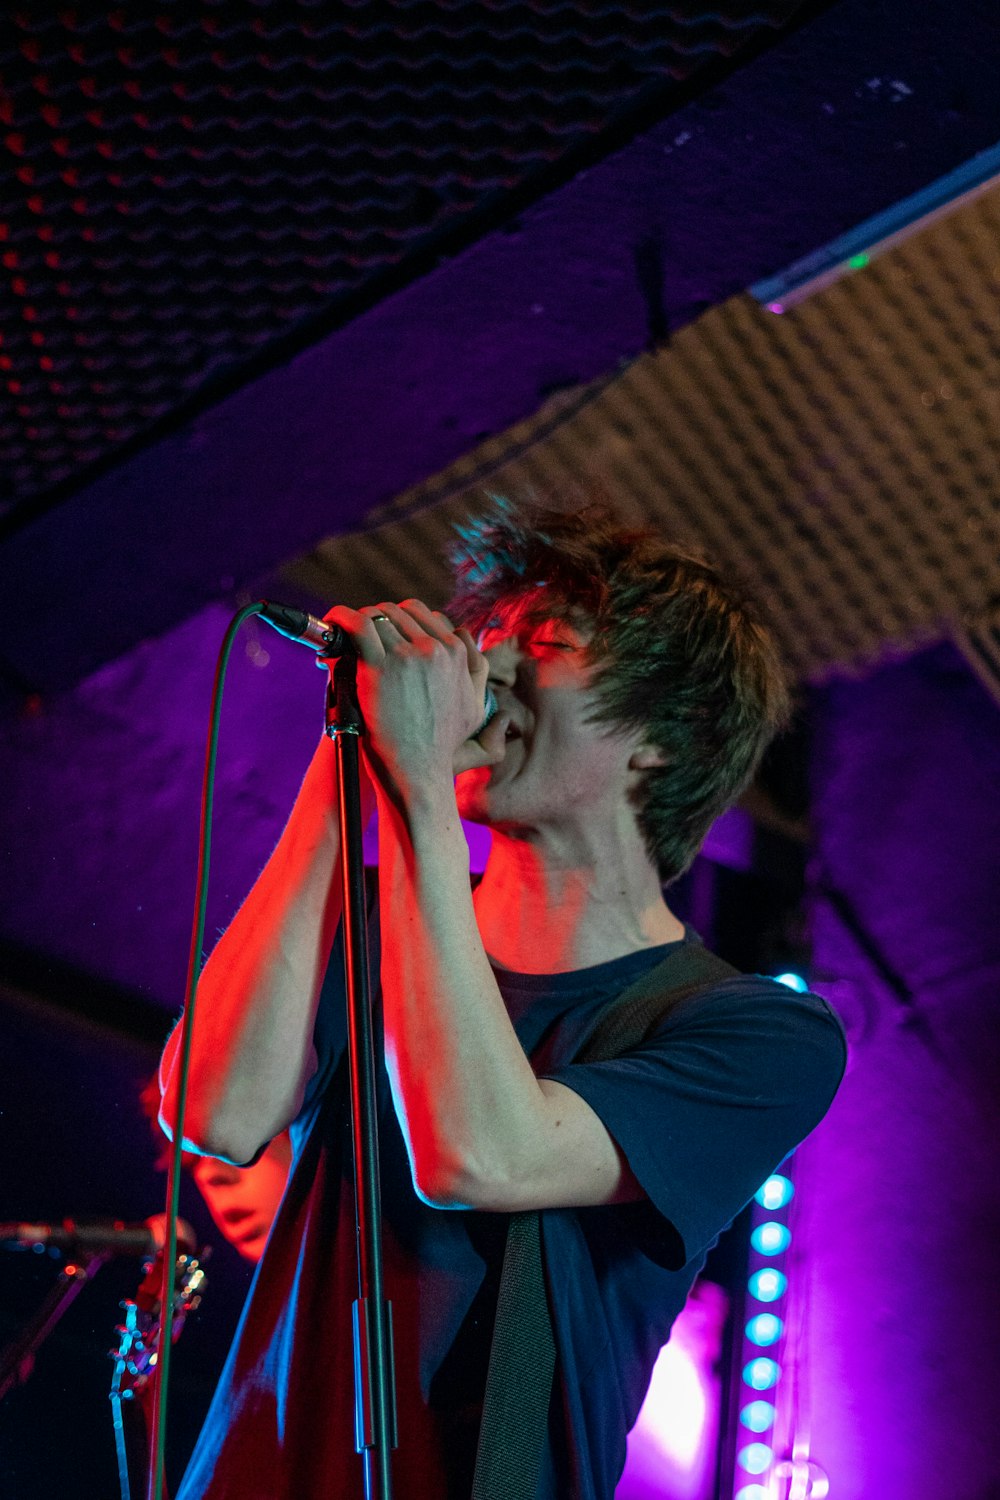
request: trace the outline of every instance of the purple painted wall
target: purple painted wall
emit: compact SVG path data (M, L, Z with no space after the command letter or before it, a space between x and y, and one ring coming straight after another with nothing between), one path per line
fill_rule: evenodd
M1000 955L997 895L1000 851L1000 712L950 648L939 647L855 682L834 685L823 696L817 732L815 878L842 893L910 998L902 998L821 894L814 899L815 968L851 1030L853 1062L834 1110L800 1156L800 1194L811 1288L803 1393L811 1414L813 1455L829 1475L836 1500L982 1500L997 1493L1000 1453L995 1394L1000 1380L1000 1304L997 1245L1000 1240L1000 1029L997 1025Z
M182 999L195 876L200 788L212 673L230 612L214 605L154 642L147 642L65 694L48 699L35 717L5 725L0 743L0 783L5 789L0 887L0 935L30 949L50 954L176 1008ZM244 641L265 646L271 661L261 670L237 641L225 695L219 760L208 938L228 919L269 853L322 727L323 681L311 654L251 624Z

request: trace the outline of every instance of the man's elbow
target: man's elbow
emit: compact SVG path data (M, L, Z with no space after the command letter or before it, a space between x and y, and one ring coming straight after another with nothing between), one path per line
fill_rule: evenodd
M420 1186L415 1183L415 1192L420 1201L430 1208L437 1210L470 1210L474 1205L460 1199L457 1195L441 1189L429 1190Z
M183 1150L199 1156L217 1158L236 1166L243 1166L253 1161L267 1141L252 1139L248 1132L234 1129L224 1121L200 1117L189 1108L185 1113L183 1140ZM163 1095L157 1121L170 1143L174 1142L176 1116L173 1106L174 1101L167 1095Z
M516 1192L511 1184L507 1184L494 1172L487 1171L480 1165L444 1158L432 1162L412 1163L412 1179L417 1196L430 1207L441 1210L461 1210L509 1212L516 1206Z
M416 1196L429 1207L443 1210L469 1207L473 1206L460 1201L458 1195L458 1176L453 1165L441 1159L431 1159L425 1154L419 1158L411 1149L410 1154L411 1179Z

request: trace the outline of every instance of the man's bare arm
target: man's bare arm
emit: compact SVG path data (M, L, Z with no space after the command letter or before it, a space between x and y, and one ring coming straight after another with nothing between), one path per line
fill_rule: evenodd
M325 737L316 751L287 824L270 859L208 961L199 981L184 1135L194 1149L238 1163L247 1162L296 1116L316 1064L312 1040L317 1004L341 910L340 845L335 784L334 745ZM161 1063L162 1121L170 1134L175 1116L179 1027L171 1034ZM363 815L372 810L372 793L367 778L363 779Z
M387 1062L417 1192L434 1206L504 1212L627 1201L643 1196L627 1162L600 1118L580 1096L557 1082L536 1078L516 1036L479 935L469 888L465 844L451 787L442 783L434 794L410 799L405 813L380 806L380 894L383 928L394 936L383 948L382 972Z
M415 600L400 606L382 604L379 629L350 610L335 609L330 617L354 634L359 647L359 692L377 753L380 842L380 906L383 935L381 974L387 1067L418 1193L435 1206L496 1210L603 1203L638 1196L641 1192L615 1142L591 1107L568 1087L536 1079L507 1014L479 933L468 880L468 855L455 800L453 773L460 767L493 764L504 755L502 714L474 740L464 739L475 726L488 666L466 632L453 633L448 621Z

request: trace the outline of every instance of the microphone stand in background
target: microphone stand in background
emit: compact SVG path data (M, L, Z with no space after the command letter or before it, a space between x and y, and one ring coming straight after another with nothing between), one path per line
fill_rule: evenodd
M133 1225L120 1220L64 1221L60 1224L19 1221L0 1223L0 1247L21 1251L47 1249L66 1258L57 1277L29 1321L0 1352L0 1400L30 1377L38 1350L79 1295L111 1256L151 1258L164 1248L163 1215ZM178 1221L178 1244L185 1253L195 1249L195 1233L186 1220Z
M60 1269L59 1275L33 1316L0 1354L0 1401L13 1388L26 1382L30 1376L38 1350L83 1289L93 1279L111 1252L84 1249Z
M334 742L340 826L343 891L343 928L357 1248L358 1296L353 1305L355 1385L355 1446L363 1461L366 1500L392 1500L391 1450L397 1446L395 1384L390 1306L384 1294L374 1037L367 941L367 921L362 838L359 743L364 727L356 697L356 653L346 641L339 653L327 691L325 731Z

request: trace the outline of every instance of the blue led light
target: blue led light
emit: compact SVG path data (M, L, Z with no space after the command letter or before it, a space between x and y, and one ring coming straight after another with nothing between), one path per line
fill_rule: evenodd
M746 1325L746 1335L749 1341L759 1346L769 1346L775 1344L781 1337L783 1330L783 1322L781 1318L772 1313L760 1313L751 1318Z
M734 1500L771 1500L772 1492L767 1486L756 1483L751 1483L740 1488L736 1493Z
M751 1245L761 1255L770 1256L782 1253L789 1245L791 1238L790 1230L784 1225L776 1221L768 1221L757 1226L751 1234Z
M755 1195L756 1201L764 1208L771 1211L781 1208L789 1203L794 1193L794 1187L789 1178L780 1174L774 1174L768 1178Z
M779 975L775 976L777 982L782 984L798 993L806 993L808 989L807 981L801 976L792 972L786 972Z
M996 176L1000 162L1000 146L994 145L976 154L945 175L851 228L821 247L812 247L793 264L751 285L750 292L762 304L780 311L825 286L858 262L862 254L870 261L881 249L924 226L963 195L970 195Z
M765 1443L755 1442L745 1446L738 1454L737 1461L747 1472L757 1475L764 1473L772 1464L774 1456L771 1447Z
M785 1293L787 1286L787 1278L782 1272L771 1267L757 1270L749 1279L748 1285L751 1295L759 1301L767 1303L776 1301Z
M740 1419L741 1423L755 1433L762 1433L772 1426L775 1418L776 1410L772 1402L760 1399L748 1403L740 1412Z
M773 1388L777 1383L780 1377L780 1368L776 1361L771 1358L763 1356L758 1356L748 1362L743 1368L743 1382L753 1389L760 1391Z

